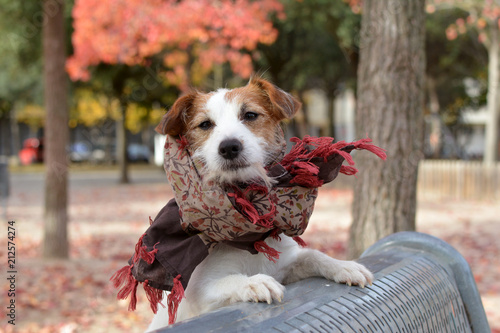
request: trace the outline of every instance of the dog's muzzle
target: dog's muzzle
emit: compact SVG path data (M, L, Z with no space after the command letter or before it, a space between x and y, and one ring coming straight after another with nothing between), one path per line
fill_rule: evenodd
M225 159L228 160L232 160L238 157L243 149L243 145L242 144L239 140L235 139L227 139L223 141L222 141L219 146L219 155Z

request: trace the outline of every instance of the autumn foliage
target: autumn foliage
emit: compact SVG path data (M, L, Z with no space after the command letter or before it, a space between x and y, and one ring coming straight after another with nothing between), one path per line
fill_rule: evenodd
M189 71L193 69L209 71L213 65L229 62L234 73L247 78L252 72L251 58L258 43L268 44L273 42L278 35L270 20L270 14L274 13L280 17L284 16L282 4L277 0L185 0L181 1L167 0L150 0L146 1L134 0L76 0L73 11L74 31L72 38L75 53L67 61L67 71L73 80L90 80L89 67L100 63L136 65L147 65L150 57L160 54L168 71L166 75L169 82L182 87L188 81Z
M458 35L466 33L467 29L471 27L476 28L479 34L478 37L480 42L484 43L493 42L488 40L488 35L486 30L487 24L496 24L500 26L500 21L498 20L500 16L500 6L493 0L476 1L444 0L433 0L426 4L426 11L429 13L433 13L442 8L448 8L452 6L468 11L468 15L465 19L461 18L457 19L455 23L450 25L446 30L446 35L449 40L453 40L456 39Z

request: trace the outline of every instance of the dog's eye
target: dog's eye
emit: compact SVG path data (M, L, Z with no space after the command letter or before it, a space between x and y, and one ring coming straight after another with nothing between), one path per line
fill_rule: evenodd
M198 126L199 128L203 130L207 130L210 129L213 125L211 121L205 121L201 123Z
M257 119L259 115L260 114L258 114L254 112L246 112L244 115L244 120L252 121Z

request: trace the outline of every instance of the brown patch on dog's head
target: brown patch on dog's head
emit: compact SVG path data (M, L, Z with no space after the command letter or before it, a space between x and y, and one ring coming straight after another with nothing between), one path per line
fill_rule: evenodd
M198 92L192 92L185 95L176 100L176 101L169 111L164 115L159 124L155 129L158 133L166 135L175 136L183 135L187 132L189 123L194 114L196 109L200 109L206 101L206 96L208 95Z
M277 87L273 84L263 79L253 76L247 86L248 87L256 89L268 104L269 108L273 115L278 121L292 118L301 107L301 103L296 98Z
M264 79L253 77L247 85L243 87L230 90L225 94L225 99L230 102L232 101L241 106L240 111L240 118L255 135L262 138L268 142L270 151L281 151L281 144L280 146L282 132L278 129L280 121L292 118L301 107L301 103L294 97ZM259 115L255 121L245 121L245 114L248 112L253 112Z
M206 106L208 100L213 93L199 93L193 105L192 112L189 113L189 116L185 118L185 132L183 132L187 139L190 144L191 148L195 151L207 140L211 133L211 131L202 129L201 123L206 123L211 124L210 116L209 118L208 114L208 110Z
M155 129L158 133L173 136L177 136L184 133L186 128L186 120L190 110L192 110L194 102L196 98L196 93L191 93L178 98L169 111L165 114L161 120L159 125Z

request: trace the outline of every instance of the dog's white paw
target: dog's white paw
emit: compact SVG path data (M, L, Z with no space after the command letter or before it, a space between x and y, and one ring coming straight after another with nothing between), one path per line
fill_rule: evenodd
M358 285L363 288L368 285L372 285L373 279L374 279L373 275L367 268L360 264L353 261L339 261L337 265L331 266L327 273L325 277L338 283L345 283L350 286L353 285Z
M247 282L238 293L241 301L266 302L271 305L273 299L279 302L282 301L284 294L285 287L278 282L272 277L264 274L259 274L248 277Z

